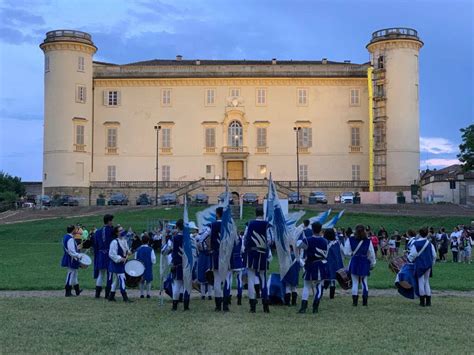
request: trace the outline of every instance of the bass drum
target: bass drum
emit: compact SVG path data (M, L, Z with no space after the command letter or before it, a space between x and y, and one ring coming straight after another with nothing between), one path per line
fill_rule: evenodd
M390 261L389 265L389 269L393 272L397 274L399 273L404 265L408 263L408 260L406 255L398 257Z
M342 289L347 290L351 288L352 287L352 283L351 276L348 270L342 268L336 271L336 278L339 284Z
M125 265L125 273L126 278L125 283L127 287L132 288L138 287L145 270L145 266L144 265L141 261L137 260L129 260Z
M92 264L92 260L89 255L83 253L79 253L79 259L80 267L84 269L85 269Z

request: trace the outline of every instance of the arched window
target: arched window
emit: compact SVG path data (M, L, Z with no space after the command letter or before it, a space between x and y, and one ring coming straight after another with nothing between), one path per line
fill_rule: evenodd
M238 121L233 121L229 124L228 129L228 146L233 147L239 147L243 146L243 131L241 123Z

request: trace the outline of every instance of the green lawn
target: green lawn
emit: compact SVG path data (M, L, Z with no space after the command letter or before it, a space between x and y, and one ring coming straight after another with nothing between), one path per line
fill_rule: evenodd
M62 251L61 239L67 224L80 222L88 226L101 226L102 216L79 218L61 218L50 220L21 223L0 226L0 284L0 290L32 290L62 289L65 275L65 270L59 267ZM443 226L450 229L457 224L466 222L466 218L460 217L413 217L387 216L364 214L344 214L339 226L354 226L359 223L376 227L383 225L390 231L396 229L403 231L409 228L417 228L428 225L435 227ZM435 289L474 290L474 283L465 281L474 279L474 266L446 263L447 264L436 264L432 281L432 285ZM131 226L136 232L145 229L149 220L168 219L176 219L182 217L182 208L166 209L146 209L129 212L116 212L114 221L127 228ZM394 276L388 269L385 262L380 262L374 271L370 281L370 287L379 288L392 288ZM92 268L80 271L80 282L83 287L93 288ZM243 228L244 222L253 216L253 208L245 208L244 213L244 220L238 222L239 228ZM158 267L155 269L155 288L158 288ZM274 271L278 270L276 257L270 267ZM190 216L194 216L199 208L190 208ZM307 213L307 218L318 213Z
M323 298L319 314L296 314L296 307L271 307L271 314L263 314L259 305L256 314L249 314L247 302L242 307L231 305L231 313L215 313L211 301L192 300L190 312L183 312L180 304L178 312L171 312L169 301L162 307L158 306L156 298L151 300L137 300L132 304L115 303L85 297L73 298L22 298L0 299L0 335L1 353L63 353L67 352L94 353L147 353L151 352L170 353L306 353L449 353L454 354L469 353L473 352L471 331L474 314L471 298L447 297L434 298L432 308L421 308L415 303L399 297L371 297L369 307L352 307L350 297L338 297L334 300Z

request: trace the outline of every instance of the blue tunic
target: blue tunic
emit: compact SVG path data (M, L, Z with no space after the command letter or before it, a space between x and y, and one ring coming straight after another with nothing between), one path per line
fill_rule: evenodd
M264 271L268 270L268 263L267 261L269 253L269 248L267 242L267 233L269 226L269 222L262 220L254 220L249 222L247 232L244 237L244 242L246 254L246 259L245 264L247 268L253 269L256 271Z
M63 236L63 242L62 240L63 249L64 253L61 262L61 266L73 269L78 269L80 265L79 261L71 257L67 252L67 244L69 240L73 238L70 234L67 234ZM74 246L75 252L78 252L76 243L74 243Z
M328 245L327 265L328 267L328 279L332 280L336 280L336 272L344 266L341 254L341 250L339 241L335 240L336 241L330 241Z
M108 254L109 252L110 244L113 239L113 227L106 225L99 229L94 233L93 245L94 253L94 276L95 280L99 275L99 271L104 269L108 269L110 261Z
M284 285L280 279L280 274L276 273L272 273L269 278L267 282L268 296L269 294L270 303L274 305L280 304L284 304L285 287Z
M210 246L211 244L210 256L211 254L211 263L210 268L211 270L215 270L217 271L219 267L219 252L221 235L221 221L215 221L210 225L211 231L210 235L211 241Z
M207 283L207 280L205 274L209 269L211 264L211 259L210 255L208 251L200 251L198 256L197 269L197 277L199 282L202 283Z
M241 252L242 246L242 239L239 238L239 241L234 243L234 245L231 258L230 263L231 270L240 270L244 268L243 260Z
M282 281L285 287L288 285L293 287L297 287L298 286L299 276L300 264L299 260L297 260L295 255L292 251L291 255L292 263L289 270L285 276Z
M150 246L146 245L141 245L137 250L136 254L137 256L137 260L141 261L144 265L145 266L145 270L143 275L143 279L148 282L151 282L153 279L153 264L151 258L151 254L153 250Z
M183 240L183 235L181 234L177 234L173 236L173 247L171 255L172 256L173 274L173 279L179 281L183 280L183 262L182 258Z
M368 258L368 252L371 241L370 239L364 239L361 246L355 255L353 255L350 261L349 268L349 272L353 275L364 277L370 275L370 262ZM356 249L360 241L360 240L353 236L349 238L352 253Z
M433 264L432 248L430 244L429 244L422 253L416 257L414 261L415 269L415 276L418 277L422 276L426 272L432 268ZM415 241L413 245L418 253L419 253L425 244L427 240L425 239L420 239Z
M109 262L109 266L108 271L112 273L121 274L125 273L125 263L123 262L119 262L117 263L110 259ZM117 255L121 256L122 258L126 258L126 254L120 246L120 245L117 239L116 241L117 245Z
M305 244L307 245L306 254L304 269L305 269L304 280L309 281L321 281L327 278L327 274L326 257L328 248L328 244L326 239L319 237L312 236L306 239Z

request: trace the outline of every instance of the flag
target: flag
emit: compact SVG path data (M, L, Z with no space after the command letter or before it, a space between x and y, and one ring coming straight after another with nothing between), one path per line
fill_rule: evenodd
M192 289L192 275L193 259L192 242L190 234L188 213L186 196L185 195L184 204L184 209L183 218L184 222L183 239L183 247L181 251L182 255L183 267L183 284L184 290L188 292L189 295L191 295Z
M288 230L286 221L278 196L275 186L270 175L268 188L267 209L266 213L267 221L271 224L272 236L275 243L278 256L281 279L284 281L292 263L290 249L290 235Z
M289 213L285 218L286 222L286 224L290 238L290 245L292 245L294 249L296 246L296 241L298 237L300 232L298 234L299 227L296 226L297 221L303 216L306 212L302 210L298 211Z
M340 212L334 217L322 226L323 229L327 229L334 228L336 224L342 216L343 215L345 210L343 210Z
M200 232L202 232L206 226L210 225L212 222L216 221L216 211L217 207L222 206L222 204L218 204L209 207L203 210L196 213L197 225L199 229Z
M235 241L238 239L237 229L232 217L232 213L231 208L229 203L230 195L228 191L228 184L226 179L226 187L224 200L223 205L223 214L222 218L220 235L219 256L219 273L222 281L226 279L228 270L229 270L230 262Z

